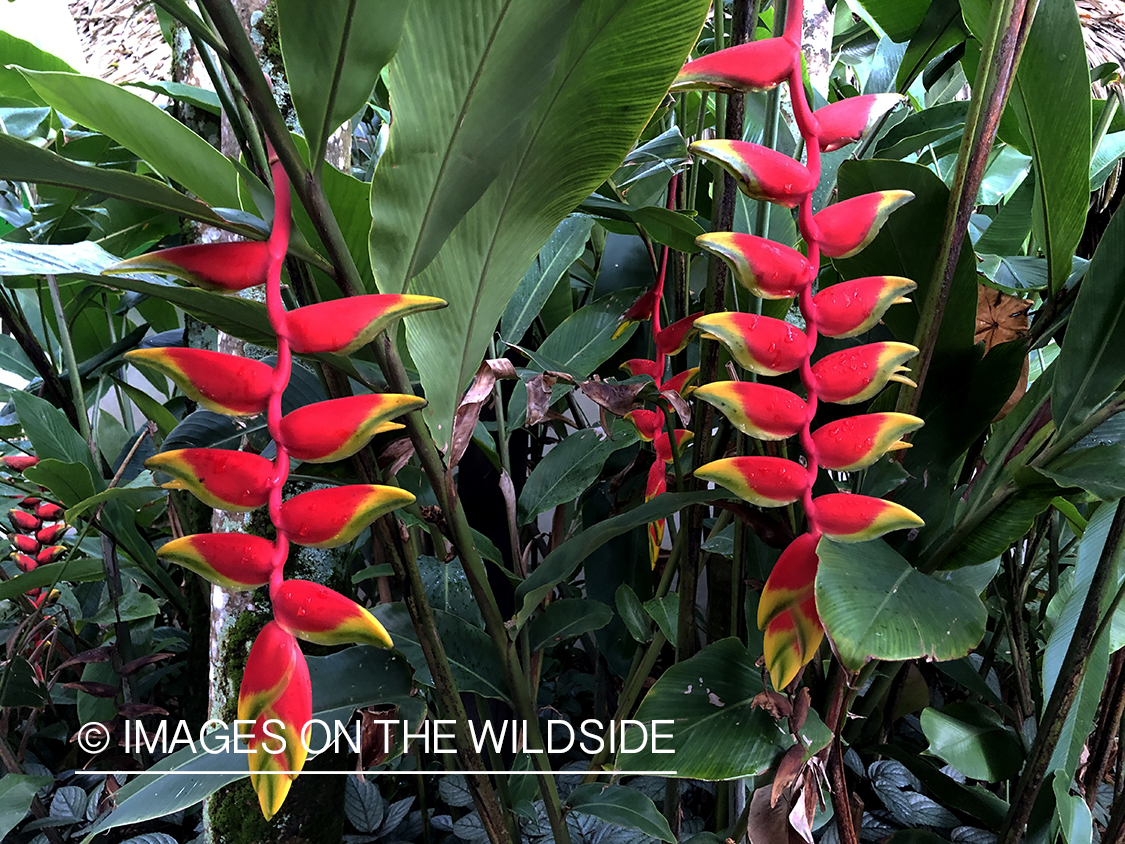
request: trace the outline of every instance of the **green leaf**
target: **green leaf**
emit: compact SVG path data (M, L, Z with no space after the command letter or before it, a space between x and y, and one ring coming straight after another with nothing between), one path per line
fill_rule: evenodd
M564 219L546 242L518 285L501 318L500 329L501 336L512 342L519 342L536 316L546 303L556 285L566 276L570 266L582 255L594 222L588 218L575 216Z
M582 598L557 600L548 605L542 613L533 620L529 628L529 639L532 650L542 650L566 640L604 627L612 620L613 612L608 606L598 601Z
M52 784L54 779L49 776L32 776L8 773L0 781L0 839L4 838L22 821L29 811L31 802L37 791Z
M3 56L3 65L0 65L0 97L20 99L37 104L44 103L16 68L45 71L76 72L66 61L6 31L0 30L0 56Z
M0 242L0 276L16 276L36 274L50 274L63 275L75 273L97 275L120 260L96 243L89 241L63 245L49 244L22 244L24 243Z
M760 670L754 664L754 659L737 639L725 639L708 646L693 657L668 668L644 698L634 717L649 730L650 738L642 752L617 754L617 767L623 770L646 771L676 770L676 777L716 781L763 774L793 742L788 733L763 709L752 705L753 699L763 691ZM638 742L629 729L623 739L625 748L634 748ZM653 753L652 730L668 737L655 740L658 749L672 753ZM652 725L653 720L670 720L673 724Z
M162 437L167 437L178 424L176 417L162 404L146 392L114 376L113 380L116 385L124 391L129 398L146 417L155 424Z
M136 511L164 497L167 493L159 487L152 485L152 473L145 471L135 481L125 486L119 486L105 490L79 502L66 511L65 520L72 524L82 515L107 501L121 499L131 510Z
M446 562L431 556L421 555L415 561L428 598L433 608L450 613L472 623L478 627L483 627L483 621L464 570L458 557Z
M929 743L928 752L940 758L970 779L999 783L1016 775L1022 766L1024 754L1022 742L992 709L979 704L953 703L940 710L927 707L921 714L922 729Z
M196 733L197 748L184 748L163 759L125 785L116 793L116 808L91 827L81 844L90 844L97 835L107 830L155 819L193 806L225 786L249 775L246 752L208 753L199 748ZM362 646L346 649L326 657L306 656L313 688L313 717L330 722L337 720L349 724L352 710L376 704L397 704L400 708L398 716L414 722L419 714L411 698L411 669L404 657L391 651ZM221 737L215 737L213 746L221 745ZM160 775L175 770L176 775ZM219 774L203 773L213 771L225 771ZM229 742L237 741L227 733ZM313 741L323 741L323 734Z
M24 471L27 479L49 489L65 506L73 506L95 495L97 491L88 467L83 463L69 463L51 458L43 459L35 466Z
M12 399L21 423L40 460L53 459L66 463L82 463L89 469L91 477L104 485L89 449L79 433L72 427L63 413L45 400L31 394L22 392L13 394Z
M0 584L0 600L9 600L32 589L53 586L59 579L64 579L68 582L82 582L98 580L104 576L102 560L87 558L76 558L66 562L61 561L40 566L30 572L22 573Z
M96 614L87 620L90 623L105 626L115 623L119 614L121 621L134 621L151 617L159 613L159 607L157 603L151 596L134 590L123 595L115 608L112 601L103 606Z
M26 71L20 71L46 103L72 120L110 137L145 161L168 179L178 183L212 206L239 208L236 170L231 162L202 138L156 106L125 89L99 79L71 73Z
M589 198L578 207L580 211L598 216L600 224L608 230L619 234L636 235L635 224L639 224L653 241L683 252L692 252L696 250L695 239L705 231L693 216L659 206L634 207L627 204L605 199L596 195Z
M627 512L597 523L568 540L546 556L537 568L516 588L516 601L518 609L516 617L517 627L524 624L538 605L558 584L572 575L586 558L611 539L648 523L668 516L691 504L711 502L729 495L725 490L705 490L691 493L666 493Z
M1077 450L1066 453L1044 468L1033 470L1051 479L1063 487L1078 487L1105 501L1112 501L1125 496L1125 444L1115 443Z
M908 41L921 24L929 6L928 0L857 0L857 4L852 4L853 9L857 5L873 19L875 20L884 33L894 41L902 43Z
M1058 359L1051 404L1052 414L1060 435L1082 422L1120 386L1125 377L1125 278L1125 212L1119 210L1113 217L1094 254L1078 292Z
M921 658L936 661L956 659L965 655L983 638L987 614L978 596L969 589L919 572L881 540L843 545L823 538L816 549L820 559L815 588L817 605L823 625L834 642L843 664L852 670L859 670L870 658L897 661Z
M642 644L652 639L651 621L638 597L629 584L623 582L615 592L615 605L628 631L635 641Z
M221 103L219 97L214 91L182 83L164 80L155 81L131 81L124 84L130 87L135 87L161 94L217 116L221 114Z
M576 788L571 794L567 802L574 811L595 816L617 826L635 829L646 835L668 842L677 841L666 820L649 797L637 789L619 785L596 783L587 783Z
M678 640L678 620L680 597L678 593L672 593L662 598L654 598L643 603L643 608L648 615L655 622L666 639L676 648Z
M879 748L880 752L905 766L943 805L956 807L958 811L979 820L988 828L997 829L1001 826L1008 810L1007 803L980 785L968 785L957 782L925 758L913 752L908 752L895 745L884 745Z
M9 335L0 335L0 369L30 380L40 376L17 341Z
M1001 255L1015 255L1020 253L1031 232L1031 212L1035 194L1034 185L1034 175L1025 179L999 210L992 222L974 246L979 253Z
M441 610L434 610L435 625L446 652L454 678L461 692L474 692L490 698L508 700L507 687L503 666L489 638L483 630L456 616ZM381 604L372 612L391 635L396 649L402 652L413 666L418 682L433 686L434 682L404 603Z
M499 320L527 267L562 219L610 175L633 146L693 45L709 5L705 0L609 0L597 3L552 2L514 4L497 28L495 15L484 14L469 28L461 16L500 5L494 0L449 4L440 0L415 0L401 47L390 67L391 95L399 105L388 151L378 165L372 187L372 262L381 292L408 292L442 297L451 307L406 320L407 343L430 405L423 412L439 446L448 445L456 402L478 367ZM449 130L465 107L465 129L480 116L510 136L483 152L477 167L447 167L438 182L434 178L465 131L454 137ZM492 53L501 78L486 89L497 96L512 86L520 114L512 114L513 103L485 104L483 83L466 99L465 78L479 68L493 79ZM477 60L465 32L497 33L485 67ZM435 259L410 280L437 238L453 222L457 223ZM560 35L564 41L558 60L540 77L527 68L544 68ZM467 60L468 71L447 68L447 53ZM526 30L546 30L543 39L522 41ZM430 206L443 212L427 224L421 219ZM511 37L515 45L502 51L499 39ZM529 50L537 55L529 62L516 60ZM562 17L578 8L569 27ZM445 205L453 190L461 201ZM447 52L445 39L458 46ZM533 21L523 19L534 8Z
M339 126L359 111L367 102L383 67L390 61L398 46L409 4L408 0L330 0L313 4L297 0L279 0L278 8L281 48L293 103L314 158L321 158L328 138Z
M901 159L918 152L929 146L962 131L968 109L968 102L958 101L935 106L910 115L890 129L877 143L875 154L876 158Z
M48 701L48 695L37 681L35 673L28 661L21 656L15 656L7 660L0 679L3 695L0 699L0 707L39 707Z
M943 569L953 569L981 564L998 556L1010 547L1013 542L1028 533L1040 513L1044 512L1057 492L1055 488L1036 487L1020 491L999 507L963 539L957 547L941 565Z
M1102 187L1116 167L1119 160L1125 156L1125 132L1113 132L1103 137L1091 160L1090 169L1090 192L1096 191Z
M0 134L0 179L51 185L95 192L176 214L225 229L245 231L244 227L234 226L203 203L185 196L157 179L138 175L120 170L82 165L7 135Z
M1079 797L1070 794L1070 784L1073 776L1062 770L1056 770L1051 778L1052 788L1056 801L1057 813L1060 829L1066 844L1091 844L1093 829L1093 820L1091 812L1085 801Z
M949 49L965 40L968 32L962 21L960 6L958 0L936 0L930 4L922 21L912 36L896 77L896 89L904 93L917 75L923 71L928 63Z
M542 461L533 468L520 495L518 503L520 526L531 522L540 514L562 504L576 501L596 481L607 459L615 452L638 441L634 431L625 432L618 427L616 439L605 437L600 429L587 428L572 434L546 453Z

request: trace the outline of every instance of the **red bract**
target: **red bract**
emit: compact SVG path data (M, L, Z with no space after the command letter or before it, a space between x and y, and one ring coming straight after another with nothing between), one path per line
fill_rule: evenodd
M807 473L801 465L781 458L752 456L720 459L702 466L694 473L696 477L723 486L750 503L763 507L777 507L786 505L798 500L807 488L809 481Z
M904 295L916 289L916 284L908 279L892 276L880 276L863 278L839 283L822 290L814 298L818 316L818 330L828 337L847 338L862 334L874 327L891 305L910 302Z
M688 62L681 70L672 86L672 91L700 90L730 92L762 91L775 87L787 77L794 65L795 58L792 45L784 38L768 38L721 50Z
M292 674L280 695L261 712L251 732L252 736L248 743L251 752L248 757L251 784L257 793L262 813L268 821L280 810L293 781L302 769L307 757L312 715L312 701L311 684L307 664L303 656L299 656L294 663Z
M239 719L245 721L256 721L265 710L276 702L288 685L298 662L305 660L294 636L286 631L275 621L270 621L259 632L249 652L239 691L237 710Z
M347 355L369 343L394 320L414 313L445 307L446 301L433 297L412 295L373 294L329 301L296 309L285 315L292 351L297 354L335 353Z
M727 263L738 282L756 296L765 299L787 299L796 296L809 285L815 275L816 270L803 255L794 249L766 239L746 234L726 232L703 234L696 238L696 243L700 248L717 255Z
M814 584L819 561L816 552L819 537L812 534L804 534L793 541L782 553L772 571L759 599L757 621L758 627L764 630L770 653L775 655L770 664L771 680L775 688L782 689L791 682L802 665L809 660L824 635L815 609Z
M273 567L274 544L265 538L239 533L212 533L185 536L167 543L157 551L157 556L196 572L212 583L227 589L244 590L257 588L268 584Z
M899 438L925 424L922 419L911 415L898 413L877 413L845 418L828 424L813 432L812 439L820 464L826 468L841 471L857 471L868 467L888 451L902 449L910 446Z
M65 513L64 508L56 504L49 502L41 502L36 507L34 511L36 516L46 521L54 521L62 518Z
M815 110L817 124L819 145L822 152L834 151L848 144L859 140L874 124L879 118L904 101L903 97L897 94L876 94L848 98Z
M26 554L19 553L12 555L21 571L28 572L34 570L38 565L38 561L32 557Z
M638 409L625 414L624 418L632 423L642 441L651 442L660 432L664 426L664 417L660 412Z
M307 492L293 497L282 504L274 523L294 542L301 545L322 548L336 547L351 541L375 519L397 508L413 502L415 498L412 494L396 487L373 485L349 485Z
M392 641L384 628L372 614L353 601L322 585L307 580L285 580L273 596L273 611L278 624L289 633L303 640L324 645L359 643L388 648L393 647Z
M822 400L835 403L850 404L861 402L873 397L890 381L914 385L913 381L900 373L906 368L901 364L918 354L917 347L895 341L863 345L831 354L818 361L812 368L816 391Z
M659 355L675 355L683 350L696 332L694 325L696 319L703 316L703 312L698 312L676 322L661 331L656 335L655 342L656 348Z
M706 336L723 344L739 366L761 375L779 375L798 369L806 358L808 347L808 338L800 329L784 321L749 313L722 312L705 316L696 321L696 327Z
M242 241L187 245L154 252L128 259L102 271L106 275L134 275L145 272L155 272L174 276L204 289L222 292L236 292L265 283L270 259L268 245L265 241Z
M694 367L676 374L665 381L660 385L661 391L674 391L686 397L694 389L691 385L699 371L699 367Z
M34 537L21 534L12 534L11 540L16 549L21 552L27 554L35 554L39 551L40 543Z
M808 420L808 406L802 399L790 391L771 385L755 382L725 381L712 383L695 389L694 396L707 402L720 411L734 426L747 435L763 440L783 440L797 434Z
M908 191L901 190L870 193L839 202L826 208L815 215L814 219L819 235L819 245L823 254L832 258L846 258L855 255L874 239L892 211L913 200L914 194Z
M246 358L204 350L183 348L158 348L129 351L124 356L128 361L157 370L175 382L189 399L214 412L234 416L254 415L264 411L268 402L274 371L266 364Z
M42 565L50 563L55 561L63 556L67 550L65 546L59 545L56 545L43 548L36 554L36 562Z
M356 453L393 418L426 405L425 399L397 394L374 394L342 398L308 405L283 416L280 425L281 440L292 457L306 462L321 463L342 460Z
M40 504L40 499L34 496L25 496L18 501L17 503L19 507L33 511Z
M863 495L840 493L825 495L814 499L820 528L824 535L841 542L860 542L874 539L895 530L921 527L925 523L909 509L895 503Z
M1 458L4 465L9 469L21 473L26 469L36 465L39 461L38 457L30 455L10 455Z
M763 146L736 140L714 139L694 142L689 148L691 152L718 163L726 172L730 173L743 193L757 200L770 202L793 209L816 188L816 180L808 169L790 157Z
M8 514L9 520L17 530L27 533L33 533L39 529L42 523L40 519L32 514L21 510L11 510Z
M267 504L272 465L266 458L246 452L218 449L193 449L176 450L160 453L144 461L146 468L171 475L173 480L162 485L167 489L186 489L207 505L217 509L240 511L253 510Z
M53 544L63 537L69 528L68 524L60 523L42 528L36 532L35 537L38 542L44 545Z

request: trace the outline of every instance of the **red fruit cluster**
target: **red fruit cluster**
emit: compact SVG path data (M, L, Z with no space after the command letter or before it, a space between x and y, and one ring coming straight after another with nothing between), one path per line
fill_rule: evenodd
M13 549L11 555L21 572L31 572L39 566L54 562L61 558L68 549L59 542L70 527L62 520L65 510L57 504L43 500L36 496L29 495L18 498L17 509L9 510L8 519L12 527L8 537ZM38 463L38 458L30 455L16 455L0 458L5 468L19 474ZM48 592L40 588L33 588L26 593L32 604L38 608L48 599Z
M237 417L264 413L277 451L273 460L248 452L202 448L167 451L150 458L145 465L172 477L165 487L188 490L208 506L243 512L266 506L277 533L276 541L233 532L183 536L164 545L157 555L196 572L222 588L245 590L268 586L275 620L265 626L251 648L239 695L238 717L254 723L249 739L251 780L267 820L279 810L306 759L301 732L312 718L312 696L308 669L297 639L323 644L362 643L391 648L390 636L370 612L353 601L317 583L283 578L290 543L326 549L350 542L378 517L415 499L411 494L394 486L352 485L306 492L283 501L282 491L289 474L290 458L316 463L337 461L357 453L375 434L403 427L389 420L425 404L414 396L386 394L342 398L309 405L283 416L281 398L289 381L293 354L347 354L369 342L394 320L411 313L445 306L442 300L422 296L368 295L285 310L280 280L291 228L290 186L276 155L271 158L275 203L272 233L264 243L210 244L180 247L130 259L109 272L163 271L207 289L230 292L265 284L267 315L278 344L275 366L235 356L181 347L130 351L128 360L166 374L192 399L212 411ZM280 729L271 720L282 723L286 749L279 754L269 733Z

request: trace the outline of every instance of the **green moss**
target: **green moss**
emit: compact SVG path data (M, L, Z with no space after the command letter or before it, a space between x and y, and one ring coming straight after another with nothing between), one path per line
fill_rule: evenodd
M220 703L219 710L213 716L229 723L237 717L237 691L241 683L243 670L253 641L271 617L267 591L263 588L255 591L253 598L255 609L241 613L223 630L216 675L221 678L220 685L216 690L216 700Z
M269 0L261 16L254 24L254 28L261 41L259 48L260 58L269 62L274 70L279 72L283 66L277 5L276 0Z
M215 794L209 799L207 807L211 844L257 844L275 839L276 833L270 822L266 821L261 812L257 797L250 784L249 779L242 779Z

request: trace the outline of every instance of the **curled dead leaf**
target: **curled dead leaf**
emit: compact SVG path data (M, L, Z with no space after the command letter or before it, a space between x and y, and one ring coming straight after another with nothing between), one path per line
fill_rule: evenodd
M582 382L579 387L583 394L610 413L620 417L640 406L636 400L639 393L651 384L647 382L633 383L616 383L600 381L595 379Z

